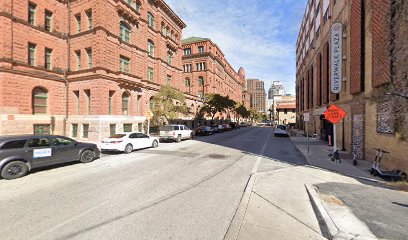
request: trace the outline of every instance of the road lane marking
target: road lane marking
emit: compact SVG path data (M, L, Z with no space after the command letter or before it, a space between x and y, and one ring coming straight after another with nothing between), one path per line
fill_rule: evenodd
M73 221L80 218L85 215L93 211L98 208L107 203L108 202L103 202L85 211L80 214L73 217L72 217L66 221L50 229L49 229L42 233L38 235L31 239L33 240L37 239L51 232L52 232L57 229Z
M263 157L264 152L266 148L268 142L271 136L272 132L272 128L271 128L267 138L263 146L259 155L260 155L257 159L257 160L252 170L251 174L253 174L257 173L261 160Z

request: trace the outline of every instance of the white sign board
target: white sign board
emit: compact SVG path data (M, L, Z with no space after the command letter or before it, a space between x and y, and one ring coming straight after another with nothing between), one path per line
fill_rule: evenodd
M332 25L331 32L331 86L331 92L337 94L341 92L342 74L342 36L342 24L340 23L335 23Z
M304 113L303 117L304 121L305 122L309 122L310 120L310 114L308 113Z
M52 156L52 149L50 148L45 148L43 149L34 149L33 152L33 158L37 158L50 157Z

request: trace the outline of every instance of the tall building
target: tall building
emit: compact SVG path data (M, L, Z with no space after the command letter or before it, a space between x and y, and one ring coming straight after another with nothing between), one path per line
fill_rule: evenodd
M268 101L267 110L269 111L271 120L275 120L276 123L277 121L277 110L276 105L277 107L277 101L281 100L283 95L284 96L285 96L285 92L284 87L280 81L273 81L271 86L268 91Z
M202 99L204 98L205 94L218 93L224 96L228 96L238 103L242 103L248 107L249 103L249 96L246 89L246 83L245 72L242 66L237 73L229 63L220 48L208 38L191 37L183 40L183 54L182 58L184 83L182 86L183 91L188 95Z
M142 130L145 119L144 114L153 105L152 98L163 84L169 84L176 88L182 89L184 82L182 75L182 30L187 26L163 0L134 0L124 1L80 0L74 1L46 0L13 0L0 3L0 135L33 133L66 135L81 140L95 141L118 131L133 131ZM193 106L202 99L188 94L188 102Z
M275 96L284 96L285 94L285 92L284 87L280 81L273 81L272 85L271 86L268 91L268 98L269 100L273 100Z
M297 70L296 81L297 109L297 124L299 128L305 129L303 118L304 113L310 113L309 132L318 134L322 139L327 140L333 136L333 124L326 120L323 114L328 107L335 104L347 112L347 117L336 125L337 146L341 149L351 152L359 159L373 160L375 156L375 148L381 148L392 153L383 155L382 166L389 169L398 169L408 172L408 160L406 156L406 150L408 146L408 90L406 79L408 72L406 65L407 51L408 44L406 40L407 27L406 16L408 9L408 1L400 0L371 0L361 1L309 0L307 4L296 45Z
M266 113L266 94L265 90L264 81L257 79L247 79L247 86L248 92L250 96L250 108L253 108L257 110L262 113Z

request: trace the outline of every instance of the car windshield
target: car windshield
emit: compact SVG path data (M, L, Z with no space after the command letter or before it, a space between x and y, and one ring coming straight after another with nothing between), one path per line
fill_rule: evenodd
M109 137L112 138L122 138L127 135L125 134L115 134Z
M174 131L174 126L162 126L161 128L160 126L160 131Z
M286 126L282 125L278 125L277 128L282 130L286 130L287 129Z

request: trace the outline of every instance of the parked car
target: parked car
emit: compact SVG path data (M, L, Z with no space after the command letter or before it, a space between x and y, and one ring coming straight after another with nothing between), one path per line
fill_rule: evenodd
M246 127L249 125L245 122L241 122L240 125L240 127Z
M277 125L274 131L274 136L289 136L287 130L287 126L283 125Z
M228 124L230 125L232 129L240 129L240 125L239 124L235 122L232 122Z
M179 142L184 139L192 139L193 137L193 131L184 125L166 125L161 127L160 128L160 132L159 139L163 141L170 141L168 140Z
M224 131L224 130L222 126L223 125L214 125L210 128L212 128L214 133L220 133Z
M226 131L231 131L232 129L232 127L228 124L222 124L222 126L225 132Z
M132 132L128 133L121 133L115 134L106 139L103 140L101 144L101 152L114 151L118 151L123 152L127 154L131 153L134 149L140 149L152 147L155 148L159 146L159 141L157 138L138 132Z
M13 179L25 176L30 171L37 168L59 164L67 162L79 161L83 163L88 163L100 157L100 152L96 144L78 142L72 139L63 136L47 135L15 135L13 136L4 136L0 137L0 163L1 177L5 179Z
M213 135L214 133L213 129L211 127L207 126L202 126L198 128L197 128L195 132L196 135L206 136Z

